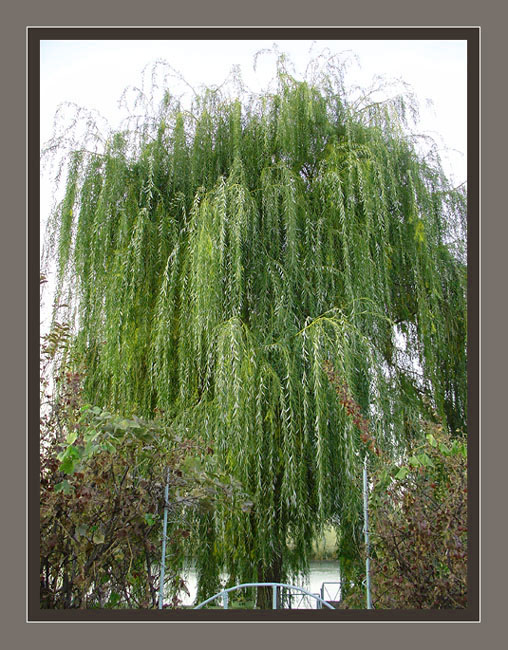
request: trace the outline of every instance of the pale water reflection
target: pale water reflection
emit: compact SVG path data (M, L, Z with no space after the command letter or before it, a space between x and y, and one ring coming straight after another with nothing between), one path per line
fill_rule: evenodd
M301 587L313 594L320 596L323 584L324 582L324 600L339 600L340 596L340 587L337 583L340 581L338 563L333 561L324 560L322 561L315 561L310 563L310 573L305 581L302 577L292 582L295 586ZM182 592L181 597L183 606L196 605L195 599L196 595L196 570L191 566L186 572L184 576L185 581L190 594L188 595ZM307 608L315 609L317 601L315 599L294 593L291 597L291 605L292 609ZM223 581L225 585L226 576L223 576Z

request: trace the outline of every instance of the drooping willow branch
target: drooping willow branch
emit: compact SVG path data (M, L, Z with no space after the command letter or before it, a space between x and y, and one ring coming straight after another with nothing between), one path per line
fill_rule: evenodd
M159 108L129 140L129 133L113 134L103 156L71 155L65 195L55 216L59 282L57 298L69 294L75 334L69 355L86 366L85 390L90 401L123 413L151 416L156 408L188 435L194 433L209 439L222 466L246 486L254 504L252 513L232 514L220 508L203 523L200 545L195 552L201 567L200 596L208 595L222 568L245 582L273 575L279 579L306 569L313 540L330 518L340 522L341 539L354 539L361 527L361 505L358 487L360 432L338 403L322 366L328 360L341 376L365 417L375 416L378 448L393 454L418 434L423 398L396 361L401 357L418 370L435 409L450 429L466 426L466 268L453 246L465 217L464 188L451 188L434 158L423 159L405 134L403 100L369 106L359 115L342 92L341 70L333 65L311 68L315 82L295 81L281 61L275 91L241 100L216 89L196 95L189 110L165 93Z

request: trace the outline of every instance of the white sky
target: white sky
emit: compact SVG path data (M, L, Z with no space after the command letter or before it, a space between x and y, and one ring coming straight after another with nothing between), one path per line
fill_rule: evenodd
M261 59L256 74L253 69L254 54L261 49L272 47L273 41L252 40L234 41L187 40L147 41L59 41L41 41L41 142L46 141L51 135L54 112L61 102L71 101L87 108L95 108L114 124L119 115L117 104L124 87L140 83L142 69L157 59L165 59L194 86L222 83L233 64L240 64L246 84L256 90L266 85L275 70L268 56ZM442 155L446 173L459 183L466 179L466 41L396 41L314 40L313 53L317 54L326 47L333 53L352 51L358 56L359 64L350 68L346 81L366 87L377 73L390 78L401 78L412 86L421 102L421 130L428 132L449 148L457 150L461 154ZM313 41L283 41L277 41L279 49L288 53L298 72L304 72ZM424 103L429 98L433 103L432 109L426 109Z
M273 47L275 41L253 40L182 40L144 41L55 40L41 42L40 95L41 145L51 137L55 112L59 104L68 101L100 112L113 127L122 116L117 105L122 92L127 86L140 84L142 68L162 58L179 71L192 86L220 84L225 79L234 64L240 65L245 84L254 91L267 86L275 71L273 57L264 57L259 60L256 73L253 68L254 56L261 49ZM279 51L285 51L295 66L296 73L302 75L309 60L327 47L331 53L351 52L358 57L358 63L351 65L346 76L346 85L369 86L375 74L390 78L400 78L411 85L421 104L418 131L428 133L442 146L441 154L444 171L456 185L466 180L466 126L467 90L466 41L424 40L420 41L302 40L278 40ZM46 220L52 203L53 189L47 176L41 175L41 227ZM426 106L426 99L432 100L432 107Z

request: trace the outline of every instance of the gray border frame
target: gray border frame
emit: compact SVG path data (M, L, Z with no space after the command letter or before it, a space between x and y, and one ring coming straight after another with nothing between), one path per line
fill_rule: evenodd
M29 356L28 487L28 619L34 621L190 621L291 621L295 620L322 621L477 621L479 617L478 560L478 456L479 444L478 399L478 251L474 244L478 239L479 215L478 192L479 188L478 169L479 28L418 28L287 28L107 28L28 28L28 195L29 199L28 222L28 265L29 306L38 305L38 266L34 263L39 247L39 211L37 206L39 194L39 119L38 100L40 88L39 70L40 60L40 41L48 39L141 39L190 39L213 40L246 39L274 39L283 43L285 39L316 39L413 40L442 39L467 41L468 167L468 406L469 455L468 470L468 523L469 527L468 588L469 592L468 607L458 610L299 610L287 611L231 610L225 611L197 610L144 610L43 610L39 609L38 487L39 438L38 433L38 358L36 352L39 340L38 321L29 317Z
M429 644L459 644L464 648L476 648L480 643L494 646L503 635L503 566L505 529L498 515L501 510L506 459L506 438L502 434L500 405L504 405L506 356L504 342L507 311L503 305L506 228L500 190L504 187L506 134L497 126L504 124L505 107L503 82L506 62L506 9L495 0L485 0L481 3L454 0L444 4L435 0L408 8L402 0L379 3L370 1L359 6L341 6L316 0L311 4L291 3L291 21L296 25L322 24L335 25L480 25L482 29L482 111L489 118L481 125L484 157L482 164L482 308L490 316L482 320L482 367L487 371L482 378L482 414L483 445L482 464L484 468L482 508L482 622L472 626L465 624L413 626L392 624L343 626L338 630L332 625L208 624L146 627L117 625L84 628L85 634L70 633L66 626L25 624L24 538L25 518L25 441L21 414L25 412L26 376L24 363L26 302L26 239L23 203L25 195L25 117L22 109L25 95L25 26L36 25L108 23L143 24L150 9L150 23L182 25L197 24L287 24L288 8L260 0L239 10L235 2L207 3L197 11L196 5L162 6L158 13L148 0L141 6L124 1L121 11L92 0L71 10L63 0L41 3L28 0L3 10L1 49L2 78L7 88L2 108L4 118L3 177L5 213L4 211L1 263L2 293L7 298L2 323L3 344L2 389L4 448L2 471L4 522L2 544L4 558L2 600L3 637L14 646L60 647L71 641L76 649L89 647L93 643L103 646L121 643L123 648L138 648L141 643L185 643L189 648L220 643L221 647L254 646L267 642L302 647L328 642L369 646L428 648Z

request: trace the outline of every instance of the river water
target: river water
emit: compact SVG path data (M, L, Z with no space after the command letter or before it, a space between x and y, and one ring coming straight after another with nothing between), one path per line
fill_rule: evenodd
M324 560L322 561L314 561L310 563L310 572L308 578L305 580L301 578L293 582L294 586L301 587L313 594L320 596L323 587L324 600L339 600L340 594L338 562ZM195 604L196 590L196 570L191 566L186 572L184 576L185 581L190 594L181 593L182 604L188 606ZM291 596L291 609L306 608L311 608L315 610L317 602L314 598L308 597L295 591ZM222 603L219 598L217 604Z

